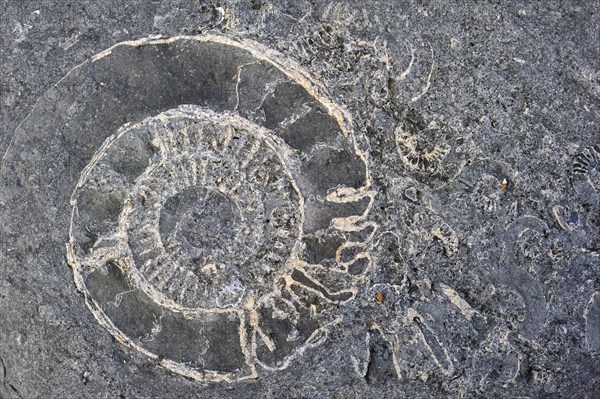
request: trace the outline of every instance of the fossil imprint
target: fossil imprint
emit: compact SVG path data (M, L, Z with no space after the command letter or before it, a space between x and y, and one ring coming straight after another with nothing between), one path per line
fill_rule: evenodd
M120 342L143 353L170 370L197 380L234 381L257 376L257 366L280 371L309 347L323 343L330 328L340 321L330 308L354 298L358 281L371 262L365 246L374 234L375 224L366 219L373 201L365 157L355 145L348 118L343 111L321 95L315 85L295 65L255 43L211 35L162 39L145 39L117 44L71 71L55 88L71 96L66 113L56 114L53 122L62 127L68 142L80 150L77 154L81 172L72 183L72 216L67 255L77 284L96 319Z

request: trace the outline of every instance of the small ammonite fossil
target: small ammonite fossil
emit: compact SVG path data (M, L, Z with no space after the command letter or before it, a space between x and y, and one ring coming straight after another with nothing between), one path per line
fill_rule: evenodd
M461 172L465 166L472 150L471 140L468 134L463 134L447 125L441 120L428 123L415 109L408 107L403 112L403 121L397 125L394 133L400 164L404 166L404 171L416 177L421 181L433 188L439 188L454 180Z
M45 96L56 103L51 107L41 106L37 110L64 142L72 165L63 187L70 188L71 222L67 254L77 288L83 292L92 314L118 341L151 357L172 371L197 380L232 381L258 376L257 366L272 370L285 369L296 356L323 342L329 329L339 321L332 306L350 301L371 260L366 248L377 226L367 219L373 198L366 163L343 111L324 97L301 69L256 43L212 35L153 38L117 44L74 69ZM22 128L43 136L42 126L25 123Z

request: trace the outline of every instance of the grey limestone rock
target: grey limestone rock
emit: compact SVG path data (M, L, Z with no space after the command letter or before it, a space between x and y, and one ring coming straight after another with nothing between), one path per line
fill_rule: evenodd
M208 1L0 1L0 398L149 398L156 397L249 398L429 398L434 397L595 398L600 390L600 5L596 2L423 2L240 0Z

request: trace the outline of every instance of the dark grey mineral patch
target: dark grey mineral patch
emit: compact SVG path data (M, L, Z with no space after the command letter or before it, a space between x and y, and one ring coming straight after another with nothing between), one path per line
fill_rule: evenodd
M600 390L600 9L598 2L550 1L535 3L323 1L32 1L0 0L0 398L171 398L184 397L223 398L444 398L448 397L595 398Z

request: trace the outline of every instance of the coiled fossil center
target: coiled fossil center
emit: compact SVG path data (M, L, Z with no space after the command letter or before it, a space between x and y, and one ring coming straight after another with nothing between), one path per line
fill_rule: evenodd
M221 293L217 291L214 295L220 295L222 304L229 283L230 299L235 300L242 294L251 282L248 265L235 254L244 250L238 246L246 240L248 230L242 226L241 212L233 199L215 189L209 189L199 186L193 186L166 200L162 210L159 225L159 230L162 242L167 254L175 258L186 273L191 273L187 278L197 279L197 283L213 291L220 289Z
M235 241L243 240L244 232L240 228L243 221L240 209L234 200L217 189L211 189L200 186L193 186L184 190L166 201L161 212L159 230L163 244L168 248L174 248L181 247L192 263L201 267L192 269L196 275L202 275L201 266L213 263L225 263L235 252Z

